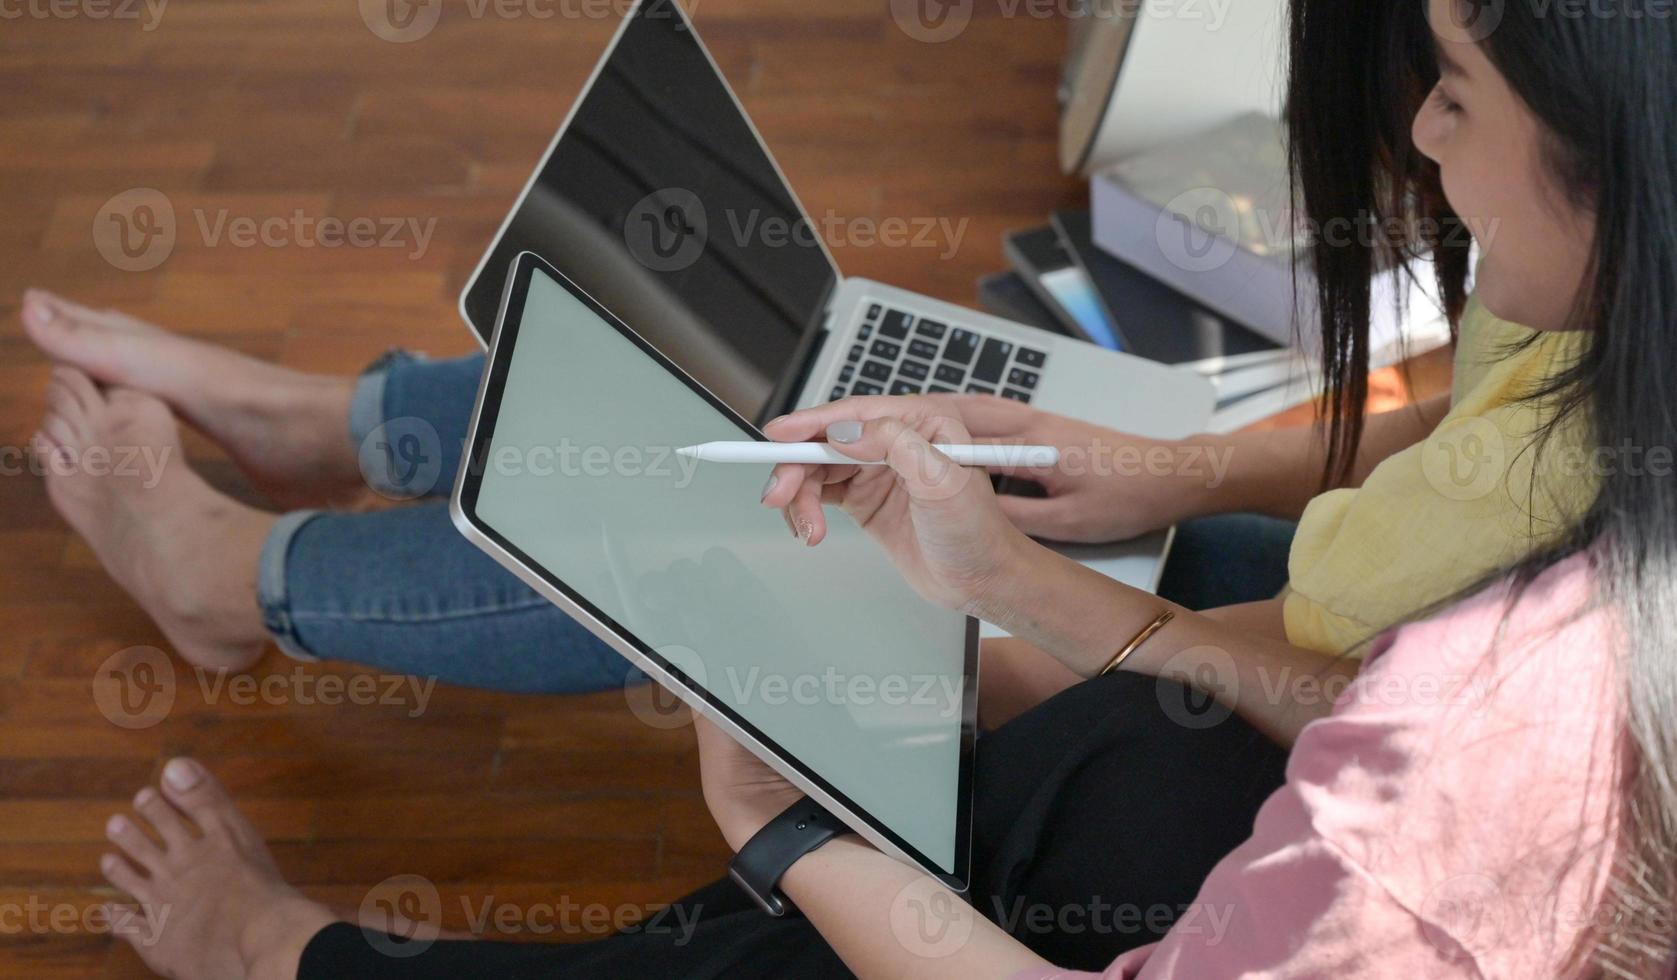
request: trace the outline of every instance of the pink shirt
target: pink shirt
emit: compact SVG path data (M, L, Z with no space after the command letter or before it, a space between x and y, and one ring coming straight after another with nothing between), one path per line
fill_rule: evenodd
M1166 978L1444 977L1531 978L1557 976L1603 891L1614 822L1620 712L1612 638L1616 628L1604 610L1589 611L1589 561L1577 556L1546 572L1507 619L1507 634L1495 640L1507 606L1507 588L1494 589L1429 621L1408 625L1382 639L1359 675L1338 698L1332 714L1305 727L1290 757L1286 784L1263 804L1250 839L1217 864L1191 907L1161 942L1126 954L1100 975L1115 980ZM1018 980L1096 975L1042 970L1020 973Z

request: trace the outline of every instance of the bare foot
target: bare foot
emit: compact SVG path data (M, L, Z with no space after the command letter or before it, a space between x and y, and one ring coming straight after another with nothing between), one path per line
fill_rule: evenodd
M138 389L164 400L181 417L222 445L260 490L284 507L318 506L346 500L365 488L346 426L355 379L307 374L276 366L215 345L185 338L115 311L94 311L40 290L26 291L21 315L28 337L53 360L79 369L101 383Z
M285 882L260 836L235 806L223 787L197 761L175 758L165 766L160 788L142 788L132 802L138 819L118 814L107 823L107 837L122 853L103 856L100 869L109 882L139 903L138 915L127 914L122 906L107 906L114 932L129 941L150 969L173 980L290 980L296 976L302 952L315 934L338 919L323 906L310 901Z
M48 412L33 447L43 460L48 494L56 510L90 544L107 571L158 624L183 658L203 668L245 670L259 658L267 636L254 592L261 547L276 518L220 495L188 467L180 447L178 427L167 406L152 396L126 388L103 392L78 369L57 367L47 394Z

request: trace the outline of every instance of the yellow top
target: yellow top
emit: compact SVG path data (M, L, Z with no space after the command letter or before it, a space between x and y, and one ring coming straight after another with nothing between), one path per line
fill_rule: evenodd
M1536 386L1573 362L1585 338L1580 333L1542 333L1495 318L1475 300L1463 314L1454 361L1451 410L1429 437L1380 463L1359 487L1320 494L1305 508L1289 556L1290 585L1284 595L1285 630L1292 645L1331 653L1361 656L1377 634L1551 540L1588 506L1597 487L1579 416L1567 420L1540 452L1534 445L1536 432L1548 415L1544 405L1519 401Z

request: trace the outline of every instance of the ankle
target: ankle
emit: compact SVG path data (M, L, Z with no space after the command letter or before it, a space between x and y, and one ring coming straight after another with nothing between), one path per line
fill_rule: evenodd
M239 955L245 966L245 976L253 980L291 980L296 977L302 954L312 939L323 929L342 920L324 907L295 892L256 910L240 931L238 942Z

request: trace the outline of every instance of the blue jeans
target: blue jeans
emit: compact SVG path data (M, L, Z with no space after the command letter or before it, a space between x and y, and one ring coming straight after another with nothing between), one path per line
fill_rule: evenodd
M351 661L387 672L434 677L451 684L512 692L575 693L606 690L643 678L625 659L469 543L453 528L446 499L459 467L484 359L480 356L434 361L393 353L369 369L358 382L348 425L352 444L362 447L362 472L375 491L415 503L369 513L300 512L284 515L271 531L259 561L258 597L267 627L282 650L301 658Z
M463 686L527 693L579 693L609 689L645 678L625 659L465 540L452 525L446 500L459 468L484 357L431 360L396 353L374 364L358 382L348 422L352 443L361 447L362 472L375 490L413 504L370 513L294 512L279 519L259 558L258 597L267 627L283 650L300 658L350 661L388 672L426 676ZM1223 515L1182 524L1161 582L1161 596L1199 610L1272 597L1283 588L1293 525L1255 515Z

